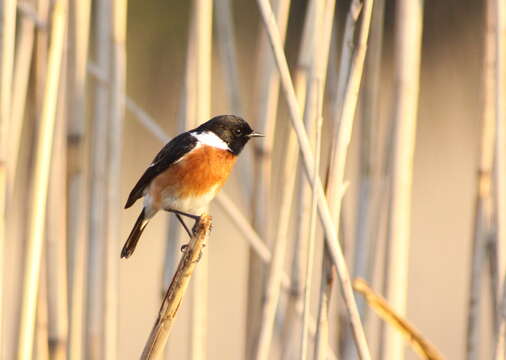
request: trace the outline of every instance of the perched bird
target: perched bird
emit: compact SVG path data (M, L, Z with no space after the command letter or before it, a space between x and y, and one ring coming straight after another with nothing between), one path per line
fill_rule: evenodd
M173 212L191 237L191 233L180 216L186 216L197 220L207 209L209 204L229 176L238 156L247 142L254 137L260 137L264 135L254 132L248 123L240 117L232 115L221 115L215 117L196 128L178 135L165 145L157 155L133 188L125 205L125 209L131 207L139 198L144 197L144 206L121 252L121 258L127 258L133 253L143 231L151 218L160 210Z

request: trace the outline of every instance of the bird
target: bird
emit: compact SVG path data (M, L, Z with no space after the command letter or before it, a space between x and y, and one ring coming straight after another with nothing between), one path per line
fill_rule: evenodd
M126 202L125 209L130 208L139 198L144 198L143 207L121 251L121 258L127 258L132 255L144 230L149 222L158 211L162 210L174 213L191 238L191 233L181 217L185 216L191 218L197 222L202 214L206 212L210 203L228 178L236 161L238 156L250 139L257 137L263 137L262 133L255 132L243 118L233 115L220 115L212 118L194 129L181 133L168 142L159 152L132 189Z

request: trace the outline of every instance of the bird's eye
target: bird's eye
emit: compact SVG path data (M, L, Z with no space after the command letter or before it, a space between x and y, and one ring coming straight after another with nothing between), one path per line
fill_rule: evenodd
M236 135L240 135L242 133L241 129L235 129L234 132Z

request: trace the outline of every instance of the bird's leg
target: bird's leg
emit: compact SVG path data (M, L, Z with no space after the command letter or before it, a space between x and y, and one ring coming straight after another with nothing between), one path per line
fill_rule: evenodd
M201 216L196 215L184 212L177 210L171 209L167 209L167 211L172 212L176 214L188 217L196 221L192 229L193 232L195 232L196 225L197 225L201 218Z
M192 237L192 233L191 232L185 223L180 215L176 213L177 214L175 214L177 218L181 224L184 228L190 238Z

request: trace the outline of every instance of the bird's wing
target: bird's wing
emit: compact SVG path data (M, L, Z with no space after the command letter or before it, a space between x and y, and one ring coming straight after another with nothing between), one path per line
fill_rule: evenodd
M144 190L151 182L154 178L180 159L194 148L197 144L197 139L188 132L185 132L175 137L164 146L156 156L151 164L145 171L132 190L126 203L125 208L128 208L134 204L136 200L142 197Z

